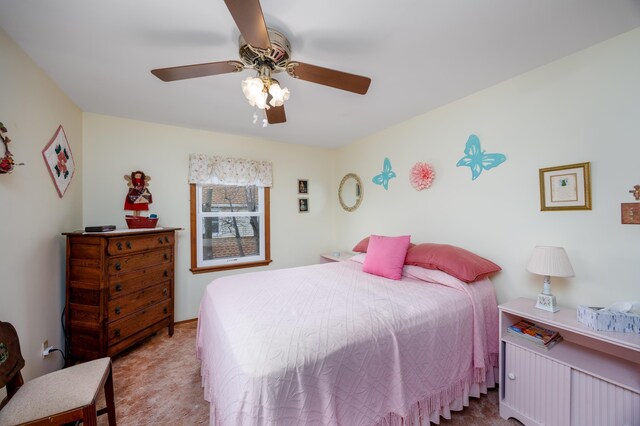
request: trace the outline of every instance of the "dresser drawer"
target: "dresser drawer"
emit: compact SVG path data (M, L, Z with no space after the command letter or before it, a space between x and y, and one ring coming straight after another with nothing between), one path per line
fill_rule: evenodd
M109 255L118 255L144 251L173 245L174 241L174 236L173 232L168 232L164 233L156 233L152 235L146 235L142 236L138 235L132 236L126 236L108 239L107 251Z
M173 263L166 263L154 267L141 269L131 273L118 275L109 277L109 299L112 300L138 291L145 288L173 278Z
M171 300L169 299L143 309L136 312L120 320L109 323L108 328L108 346L113 345L157 322L172 315L171 304Z
M171 282L167 281L162 284L146 288L136 293L131 294L129 297L120 298L110 301L108 305L108 317L109 321L114 321L125 317L141 309L158 303L171 297Z
M108 271L109 275L113 275L126 273L138 270L146 267L164 264L172 264L172 248L166 248L168 249L144 252L127 256L110 258L108 262Z

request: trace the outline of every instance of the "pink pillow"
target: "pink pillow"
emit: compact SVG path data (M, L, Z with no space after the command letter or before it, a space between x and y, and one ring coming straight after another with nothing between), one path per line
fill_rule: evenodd
M366 253L369 242L369 237L366 237L359 242L353 247L352 251L358 253Z
M352 252L361 253L366 253L369 243L369 238L371 237L366 237L359 242L353 247ZM414 245L416 244L410 243L409 248L416 246Z
M469 283L484 278L493 273L500 271L501 269L498 265L469 251L455 246L443 244L423 243L415 246L408 250L405 262L408 265L413 265L422 267L428 269L439 270L457 278L462 281Z
M405 258L410 242L410 236L388 237L383 236L371 235L367 249L367 254L363 266L363 272L396 280L401 279Z

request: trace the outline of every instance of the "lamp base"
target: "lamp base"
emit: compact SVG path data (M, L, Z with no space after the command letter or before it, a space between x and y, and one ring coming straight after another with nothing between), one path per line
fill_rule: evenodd
M537 298L536 308L554 313L560 311L556 304L556 299L554 295L540 293Z

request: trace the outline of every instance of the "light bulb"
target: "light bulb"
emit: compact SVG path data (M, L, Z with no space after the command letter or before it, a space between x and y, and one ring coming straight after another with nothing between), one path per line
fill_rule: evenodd
M269 92L272 98L269 102L271 106L278 107L283 105L285 101L289 99L290 95L288 88L281 88L278 82L273 81L269 88Z
M242 81L241 85L243 93L249 102L250 106L256 106L261 109L266 109L266 104L267 94L264 88L264 84L261 79L253 77L248 77Z

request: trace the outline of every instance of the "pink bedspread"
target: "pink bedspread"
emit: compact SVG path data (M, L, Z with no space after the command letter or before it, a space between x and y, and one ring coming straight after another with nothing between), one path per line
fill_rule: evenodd
M197 355L200 360L205 399L211 403L210 425L343 425L411 424L429 417L463 395L472 384L481 382L497 363L497 308L494 290L489 280L465 284L446 274L407 266L402 280L395 281L363 273L361 263L345 261L304 267L236 275L217 279L208 286L201 302L198 326Z

